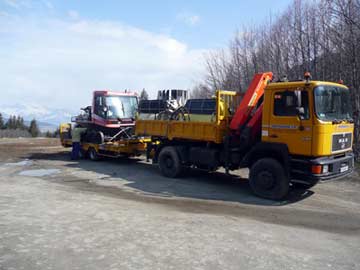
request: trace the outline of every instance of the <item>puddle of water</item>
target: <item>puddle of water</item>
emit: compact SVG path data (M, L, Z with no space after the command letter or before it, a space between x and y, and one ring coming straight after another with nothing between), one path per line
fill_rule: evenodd
M5 166L30 166L32 163L33 162L27 159L24 160L19 162L13 163L6 163Z
M47 176L60 173L60 170L58 169L38 169L34 170L26 170L19 173L19 175L24 176L40 177Z

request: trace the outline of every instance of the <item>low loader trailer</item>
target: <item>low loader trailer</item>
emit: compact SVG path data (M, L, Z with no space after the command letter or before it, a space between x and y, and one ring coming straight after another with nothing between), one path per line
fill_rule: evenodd
M94 161L97 161L105 157L115 158L124 157L135 157L140 155L146 152L147 147L147 143L151 142L150 138L134 137L130 138L119 138L113 141L98 143L82 141L81 144L80 158L89 158ZM60 136L61 144L65 147L72 147L71 132L71 124L66 123L60 125Z
M148 159L158 165L162 174L167 177L179 177L187 166L210 171L214 171L221 167L225 168L226 172L243 168L249 168L249 183L254 193L261 197L274 200L283 199L288 193L291 182L309 188L320 181L342 177L351 173L354 166L354 157L352 150L354 123L353 122L349 89L344 85L336 83L310 80L310 75L306 74L305 79L300 81L273 82L273 73L268 72L255 75L246 93L242 95L229 91L217 91L214 98L206 99L189 99L184 106L165 119L156 116L152 119L142 116L142 111L139 109L135 125L135 134L139 139L135 139L138 148L131 148L130 152L136 153L139 148L145 152ZM113 146L83 144L83 150L90 155L94 150L97 154L108 156L101 148L112 149Z

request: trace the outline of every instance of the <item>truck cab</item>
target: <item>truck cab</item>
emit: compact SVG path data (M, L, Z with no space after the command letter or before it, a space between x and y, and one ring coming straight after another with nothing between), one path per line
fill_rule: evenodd
M134 125L134 122L138 103L136 94L132 93L101 90L103 91L94 91L93 95L92 118L93 123L97 125L109 128L119 128L123 126Z
M297 181L305 181L311 185L322 179L329 179L349 173L353 167L352 143L354 126L352 116L351 102L349 89L341 84L327 82L307 80L303 81L269 83L264 92L264 102L261 133L261 141L275 145L285 145L290 156L290 176Z

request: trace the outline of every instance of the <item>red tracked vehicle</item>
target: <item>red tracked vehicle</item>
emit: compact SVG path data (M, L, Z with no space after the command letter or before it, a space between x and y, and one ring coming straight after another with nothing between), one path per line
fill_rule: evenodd
M132 92L122 92L106 90L97 90L93 92L92 106L82 108L83 113L77 116L72 118L72 122L75 122L78 126L88 128L84 136L85 141L99 143L119 137L127 137L131 136L133 128L135 124L135 119L138 103L137 94Z

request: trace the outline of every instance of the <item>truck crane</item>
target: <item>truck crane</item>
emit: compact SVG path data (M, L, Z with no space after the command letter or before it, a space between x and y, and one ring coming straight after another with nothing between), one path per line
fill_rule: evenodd
M306 74L305 79L298 81L273 82L273 73L268 72L255 75L248 89L240 102L235 92L218 90L214 99L188 99L182 111L184 117L171 117L167 120L136 119L135 132L138 136L150 136L152 141L147 144L147 158L158 164L161 173L168 177L179 177L185 167L194 167L211 171L223 167L228 171L243 168L250 168L249 179L250 185L255 194L264 198L276 200L284 198L288 194L290 183L297 183L310 188L320 180L332 179L344 176L352 172L354 165L354 156L352 152L353 124L349 89L342 84L310 80L310 74Z

